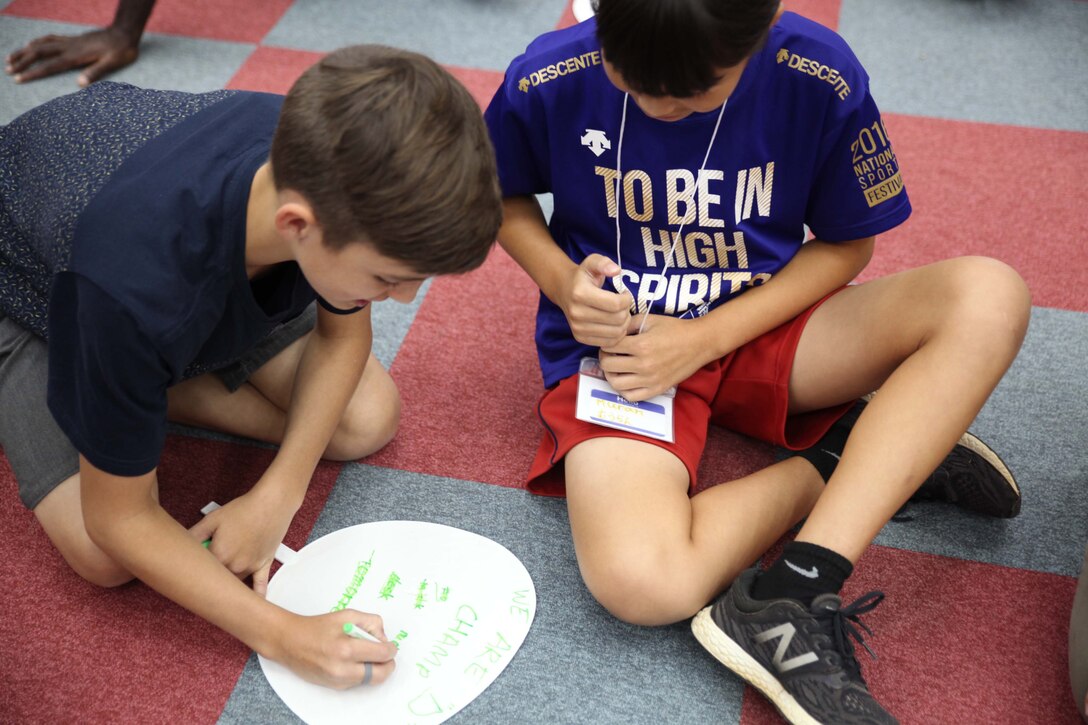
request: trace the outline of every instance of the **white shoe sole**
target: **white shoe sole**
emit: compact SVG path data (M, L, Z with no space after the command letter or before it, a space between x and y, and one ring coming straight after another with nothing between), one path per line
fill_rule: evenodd
M761 692L792 725L821 725L821 723L808 714L775 677L721 630L714 622L710 614L712 606L708 606L699 612L692 620L691 627L694 635L704 648L721 663Z

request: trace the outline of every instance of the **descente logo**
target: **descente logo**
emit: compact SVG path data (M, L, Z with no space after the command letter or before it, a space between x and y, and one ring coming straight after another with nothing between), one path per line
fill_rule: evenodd
M786 63L788 67L831 84L840 100L845 100L851 91L850 87L840 75L839 71L820 62L791 53L788 49L781 48L776 55L776 60L778 64Z
M530 87L534 87L539 85L590 67L601 65L600 51L592 51L550 64L533 72L519 80L517 86L521 92L527 93Z

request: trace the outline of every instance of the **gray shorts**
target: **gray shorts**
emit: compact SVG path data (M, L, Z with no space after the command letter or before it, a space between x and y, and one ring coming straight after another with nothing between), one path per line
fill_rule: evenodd
M48 349L46 342L0 313L0 445L14 472L21 500L28 509L33 509L58 485L79 471L78 453L57 425L47 407ZM231 392L237 390L255 371L313 328L317 315L312 304L299 316L279 326L238 360L215 372Z

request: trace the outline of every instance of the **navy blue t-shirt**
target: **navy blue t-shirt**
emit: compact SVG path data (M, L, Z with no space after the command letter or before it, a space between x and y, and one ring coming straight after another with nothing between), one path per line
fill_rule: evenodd
M187 377L231 363L280 323L297 315L317 297L294 263L279 264L253 285L246 276L245 253L247 205L254 173L267 159L282 100L281 96L243 92L188 94L145 90L119 84L96 84L89 90L46 104L44 112L30 112L0 132L0 213L0 227L0 253L5 269L0 299L6 315L48 338L50 358L48 404L56 420L78 450L95 466L114 475L141 475L157 467L166 432L166 388ZM89 146L67 160L102 169L105 179L87 180L75 169L38 182L37 192L54 198L37 208L4 183L30 172L35 155L63 165L50 143ZM58 218L67 219L68 235L44 235L43 226L60 226ZM47 281L50 288L46 318L41 291ZM82 139L66 138L77 128Z
M911 211L894 152L868 86L868 76L846 43L831 30L787 12L770 32L767 42L749 60L714 132L720 112L696 113L673 123L648 117L605 76L594 20L540 36L512 64L484 115L496 150L501 185L506 196L552 193L555 205L549 228L557 244L577 263L596 252L621 263L623 280L642 310L678 317L700 316L772 277L792 259L804 242L806 224L821 241L841 242L879 234L903 222ZM575 341L561 309L541 294L538 310L536 340L545 386L551 386L577 371L580 358L597 352Z

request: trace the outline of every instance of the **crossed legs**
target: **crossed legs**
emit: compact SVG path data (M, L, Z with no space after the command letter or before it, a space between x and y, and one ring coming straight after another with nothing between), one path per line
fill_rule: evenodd
M183 382L171 389L168 396L168 417L172 421L278 444L282 439L296 372L308 335L290 345L254 373L248 382L232 395L212 373ZM325 453L325 457L335 460L355 460L378 450L392 438L399 422L401 400L391 377L372 355L361 380ZM54 488L34 509L35 516L54 544L72 568L86 579L101 586L116 586L131 580L132 575L117 565L92 542L83 524L78 472Z
M569 513L578 562L589 590L614 616L638 624L664 624L690 617L797 522L808 516L797 538L826 547L855 562L879 530L944 458L977 414L1016 355L1026 330L1031 305L1028 290L1015 272L998 261L960 257L844 289L821 306L810 318L796 352L790 383L790 412L801 413L842 403L880 389L854 427L837 470L826 486L809 462L793 457L743 479L710 488L689 498L687 469L669 452L647 443L613 438L594 439L575 446L565 459Z

